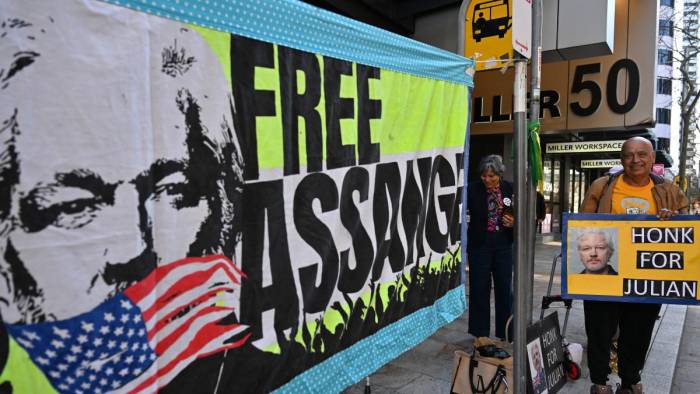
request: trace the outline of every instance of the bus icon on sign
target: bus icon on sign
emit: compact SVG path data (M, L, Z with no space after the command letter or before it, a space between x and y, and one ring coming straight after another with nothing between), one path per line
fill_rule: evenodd
M503 38L512 25L508 2L510 0L491 0L475 4L472 21L472 34L473 38L476 42L480 42L483 37L497 36Z

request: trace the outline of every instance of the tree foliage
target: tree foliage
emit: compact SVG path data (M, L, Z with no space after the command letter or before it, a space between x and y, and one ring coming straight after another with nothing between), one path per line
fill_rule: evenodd
M680 4L684 3L677 0L678 6L673 12L665 12L663 7L660 16L660 23L658 49L670 52L673 61L671 78L678 82L680 94L677 100L680 109L681 127L681 134L679 150L679 170L680 184L684 184L685 180L688 176L687 169L688 158L689 135L699 132L696 108L700 97L700 90L698 86L697 69L698 56L700 52L700 42L698 18L700 11L700 6L697 2L687 3L681 9ZM664 29L670 29L673 37L664 36Z

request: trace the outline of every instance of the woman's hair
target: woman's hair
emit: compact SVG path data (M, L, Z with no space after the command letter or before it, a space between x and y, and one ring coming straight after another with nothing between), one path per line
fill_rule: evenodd
M479 173L482 174L487 171L491 171L500 177L502 177L505 170L505 166L503 163L502 156L493 154L495 155L489 155L481 159L479 166Z

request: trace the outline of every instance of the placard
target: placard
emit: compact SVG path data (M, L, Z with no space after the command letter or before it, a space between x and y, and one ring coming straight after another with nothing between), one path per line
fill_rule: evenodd
M527 392L537 394L552 394L558 392L566 382L566 376L564 368L564 354L559 325L558 314L554 312L545 317L543 321L538 321L528 327L526 335L527 339Z
M690 304L699 304L698 283L700 276L700 215L677 215L668 220L660 220L654 215L586 214L564 214L562 245L562 296L567 298L657 303Z

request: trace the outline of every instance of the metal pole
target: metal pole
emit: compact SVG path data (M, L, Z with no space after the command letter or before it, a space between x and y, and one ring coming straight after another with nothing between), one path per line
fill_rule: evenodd
M530 300L526 298L527 283L533 279L524 275L527 271L528 220L526 219L527 203L527 172L526 167L527 159L526 118L527 102L526 98L527 80L526 68L528 61L516 53L515 62L514 101L514 112L515 166L514 170L515 186L515 229L514 312L514 393L526 393L526 329L528 320L525 314Z
M465 48L465 35L466 11L469 4L472 0L463 0L460 6L459 14L458 27L458 36L457 38L458 46L456 49L456 53L466 57Z
M530 102L530 112L529 121L536 121L539 119L540 107L540 91L541 57L542 19L542 0L533 0L532 5L532 34L531 43L533 50L531 61L530 86L531 87ZM536 185L531 181L533 176L529 176L528 199L528 235L527 270L524 274L529 279L527 283L526 294L526 299L529 300L525 313L528 324L532 324L533 288L537 223L536 206L537 198ZM538 165L532 162L529 168L531 174L533 170L532 165Z

